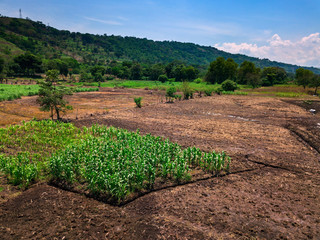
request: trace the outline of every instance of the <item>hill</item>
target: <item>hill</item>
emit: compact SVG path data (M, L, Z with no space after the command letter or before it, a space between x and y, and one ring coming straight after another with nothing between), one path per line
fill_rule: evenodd
M197 66L206 66L212 61L221 56L225 58L232 58L239 64L246 60L253 62L260 68L275 66L284 68L288 73L294 73L299 66L246 56L246 55L228 53L213 47L199 45L191 43L184 43L173 41L156 41L132 37L98 35L60 30L47 26L41 22L28 19L22 19L6 17L0 17L0 45L1 55L7 55L7 59L24 51L28 51L46 58L55 58L64 55L70 56L81 62L89 64L103 64L109 60L118 60L122 61L127 60L148 64L163 63L168 63L176 60ZM305 67L320 75L320 69L309 67Z

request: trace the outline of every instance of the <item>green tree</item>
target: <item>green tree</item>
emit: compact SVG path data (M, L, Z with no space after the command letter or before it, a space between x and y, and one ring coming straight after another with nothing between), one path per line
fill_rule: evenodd
M37 72L41 72L41 67L42 63L41 59L33 54L29 53L24 53L26 54L19 55L14 58L14 63L18 65L19 67L19 72L15 72L17 73L21 73L27 75L33 75Z
M164 82L168 81L168 77L164 74L162 76L161 74L158 78L158 82L159 81L163 83L166 83Z
M175 80L179 82L187 79L186 71L185 71L186 69L184 65L182 64L180 65L178 65L174 67L173 71L173 75L175 79Z
M153 65L150 69L150 80L157 80L159 76L165 73L165 67L161 64L157 64Z
M1 57L0 58L0 83L3 83L3 80L5 77L4 69L5 63L4 59Z
M237 74L238 65L232 58L228 58L225 62L225 77L226 79L230 79L234 81L236 80Z
M236 82L235 82L231 80L225 80L221 85L222 90L225 91L235 91L237 89L237 85Z
M104 75L106 70L103 66L98 65L94 65L96 66L93 66L90 70L91 73L94 78L97 74L101 74L102 76Z
M312 71L307 69L302 68L298 68L296 71L296 76L295 74L296 81L299 86L303 86L304 88L305 89L310 83L314 75Z
M71 107L66 104L68 103L64 98L64 96L68 94L69 95L71 94L70 90L66 89L65 87L59 86L57 84L59 74L59 70L53 69L55 70L48 70L46 74L46 80L40 83L39 95L36 101L40 104L42 112L43 111L49 111L52 119L53 121L54 115L55 113L57 117L57 120L61 120L60 113Z
M207 81L213 84L216 83L222 83L225 79L226 81L225 68L225 59L222 57L218 57L215 61L211 62L207 73L205 77L206 81Z
M5 63L4 59L1 57L0 58L0 75L2 73L4 69Z
M259 85L260 75L260 68L256 68L254 63L253 62L245 61L240 65L240 67L238 71L238 76L237 80L239 84L247 84L253 86L251 87L255 87Z
M132 65L131 68L131 79L134 80L140 80L142 76L142 68L140 64L138 63L136 63Z
M185 74L186 80L190 81L194 80L197 76L199 72L197 69L192 66L188 66L184 68L184 72Z
M309 83L309 87L315 88L314 96L315 95L317 95L317 91L320 86L320 75L314 75L311 79Z
M283 68L277 67L268 67L264 68L261 74L262 82L262 86L272 86L275 84L279 84L284 83L287 77L287 73L286 72Z

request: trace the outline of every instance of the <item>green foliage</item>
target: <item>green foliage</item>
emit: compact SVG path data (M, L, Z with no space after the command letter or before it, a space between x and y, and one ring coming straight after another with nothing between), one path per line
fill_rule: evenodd
M99 90L98 86L97 88L92 87L88 88L80 88L78 87L73 89L72 88L73 92L90 92L99 91Z
M86 132L74 127L75 125L50 121L29 121L31 122L22 123L22 125L14 125L0 129L0 148L1 152L5 152L7 155L0 154L0 172L5 174L9 182L20 187L26 187L38 178L40 174L45 174L46 170L46 158L52 153L59 149L63 149L68 145L76 140L85 136Z
M47 76L46 80L40 83L39 96L37 100L41 107L40 109L43 111L50 111L50 115L53 120L54 114L58 115L57 116L57 120L60 120L60 113L66 111L67 101L63 99L65 95L69 94L70 96L71 92L70 90L66 88L61 86L57 86L58 77L59 73L58 70L53 69L55 70L48 70L46 74Z
M211 62L208 71L206 75L206 81L215 84L213 83L217 83L221 84L224 80L231 79L235 80L237 71L238 64L234 62L234 60L229 58L226 62L223 57L218 57L215 61Z
M21 98L21 96L30 96L37 95L39 90L39 86L37 85L16 85L0 84L0 102L3 101L8 100L12 100Z
M238 87L236 83L234 81L230 80L225 80L227 81L224 81L221 85L222 90L225 91L235 91Z
M168 100L168 102L173 102L174 97L175 99L175 94L177 90L176 91L176 87L172 86L173 87L169 87L166 92L166 97Z
M212 96L212 94L213 90L209 89L208 89L204 90L205 97L206 96Z
M134 102L135 102L137 107L140 108L142 107L142 102L141 104L142 98L143 97L136 97L135 99L134 97Z
M166 83L164 82L168 81L168 77L167 76L163 74L162 76L161 74L158 78L158 82L159 81L163 83Z
M188 98L193 98L193 96L194 90L191 88L189 83L187 82L183 82L182 85L181 89L183 93L183 98L186 100L190 99Z
M296 76L295 74L296 81L299 86L303 86L304 88L305 89L310 83L313 77L313 72L307 69L301 68L300 68L296 70Z
M235 91L221 91L220 94L225 95L248 95L248 93L247 92Z
M166 73L169 78L174 78L169 73L172 66L182 62L187 65L207 67L213 59L217 59L217 57L223 57L224 59L233 58L236 63L240 64L245 61L250 61L260 68L267 67L281 67L290 72L294 72L299 66L271 61L267 59L260 59L238 54L232 54L221 51L213 47L200 46L196 44L170 41L156 41L132 37L128 37L86 34L71 32L64 30L58 30L40 22L32 21L28 19L18 19L6 17L1 17L0 20L1 33L1 37L9 44L11 49L19 49L19 54L22 51L29 51L33 54L46 57L48 59L59 58L67 53L77 59L81 59L86 64L90 65L105 64L105 59L124 60L131 63L123 66L128 69L132 68L132 61L138 62L140 64L154 64L159 63L168 64L174 62L166 71L158 75ZM315 68L309 68L319 74L320 70ZM227 78L234 80L232 76L227 76ZM180 79L176 81L189 80L187 79ZM158 78L150 78L149 79L155 80ZM133 74L129 77L133 78Z
M309 83L309 87L315 88L314 95L317 95L317 91L320 86L320 75L314 75L311 79Z
M37 72L41 72L41 66L42 62L41 59L33 54L29 53L24 53L26 54L19 55L14 58L14 65L12 65L12 69L11 70L15 73L19 73L25 75L31 76L35 74Z
M252 88L255 88L260 85L260 69L258 68L256 68L255 64L252 62L246 61L242 63L238 71L238 75L237 82L240 84L246 84L252 86Z
M93 126L89 128L78 129L72 124L57 122L51 121L32 121L0 129L0 141L1 151L8 155L0 154L0 172L4 174L11 183L25 187L41 178L49 176L56 181L71 184L77 184L94 194L104 194L117 201L124 199L131 193L146 189L153 189L155 182L159 179L179 182L184 181L189 181L191 177L190 169L199 167L205 171L214 174L229 170L230 159L224 152L220 153L212 152L206 153L195 147L183 149L178 144L172 143L159 137L155 137L148 134L143 136L136 132L130 132L126 130L103 126Z
M202 79L200 78L196 78L193 82L198 84L202 82Z
M87 71L82 71L80 75L80 82L91 82L93 79L92 75L86 72Z
M27 153L20 153L16 156L13 156L7 157L3 155L0 155L0 169L7 177L9 182L13 184L14 185L20 185L20 187L28 187L30 183L31 183L37 179L39 172L38 168L36 164L30 161L29 153L25 152Z
M141 136L138 131L137 133L111 127L93 126L92 129L94 136L83 141L79 144L70 145L66 150L57 153L50 160L50 171L52 178L56 181L61 181L70 184L87 182L88 189L94 194L108 195L119 202L127 197L131 193L145 189L152 189L157 178L174 180L178 182L191 180L190 166L202 168L210 173L217 174L222 171L228 171L229 167L230 159L225 153L205 153L196 148L189 148L182 150L180 146L163 139L149 135Z
M0 75L2 73L5 65L5 62L3 58L1 56L0 59Z
M286 92L280 92L276 93L277 98L278 97L282 97L295 98L299 97L303 94L302 93Z
M275 67L268 67L264 68L261 74L262 82L262 86L272 86L275 84L281 84L285 83L287 77L287 73L286 72L283 68Z

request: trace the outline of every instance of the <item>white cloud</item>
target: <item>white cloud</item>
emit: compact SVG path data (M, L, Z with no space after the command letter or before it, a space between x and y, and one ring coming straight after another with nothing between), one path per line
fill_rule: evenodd
M101 23L109 25L123 25L123 24L117 21L108 20L104 20L88 17L83 17L86 19L92 21Z
M305 66L309 66L320 67L320 33L313 33L308 36L304 37L297 41L284 40L277 34L273 35L271 39L266 42L268 43L262 46L258 46L257 44L245 43L238 44L234 43L229 43L215 44L214 47L232 53L239 53L261 58L267 58L271 60L294 64Z

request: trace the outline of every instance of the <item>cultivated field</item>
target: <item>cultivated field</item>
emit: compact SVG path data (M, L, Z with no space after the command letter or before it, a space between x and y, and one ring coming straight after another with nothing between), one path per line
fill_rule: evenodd
M69 191L47 184L44 180L23 192L5 183L5 179L1 177L0 235L7 239L53 238L80 239L281 239L319 239L320 232L320 114L310 114L309 108L320 110L320 99L312 96L307 99L228 95L197 98L186 101L177 101L172 104L165 103L164 91L103 88L100 92L78 93L68 97L75 110L64 115L64 119L68 119L77 127L89 127L96 123L103 125L119 127L133 131L140 129L140 133L167 138L185 148L194 146L206 152L217 151L225 151L232 158L229 174L223 174L219 176L207 175L200 180L161 187L132 200L119 207L110 205L73 191ZM36 97L22 97L22 99L0 102L0 124L3 128L10 123L18 123L23 120L48 118L48 114L39 111L35 101ZM143 108L136 108L133 98L143 96Z

